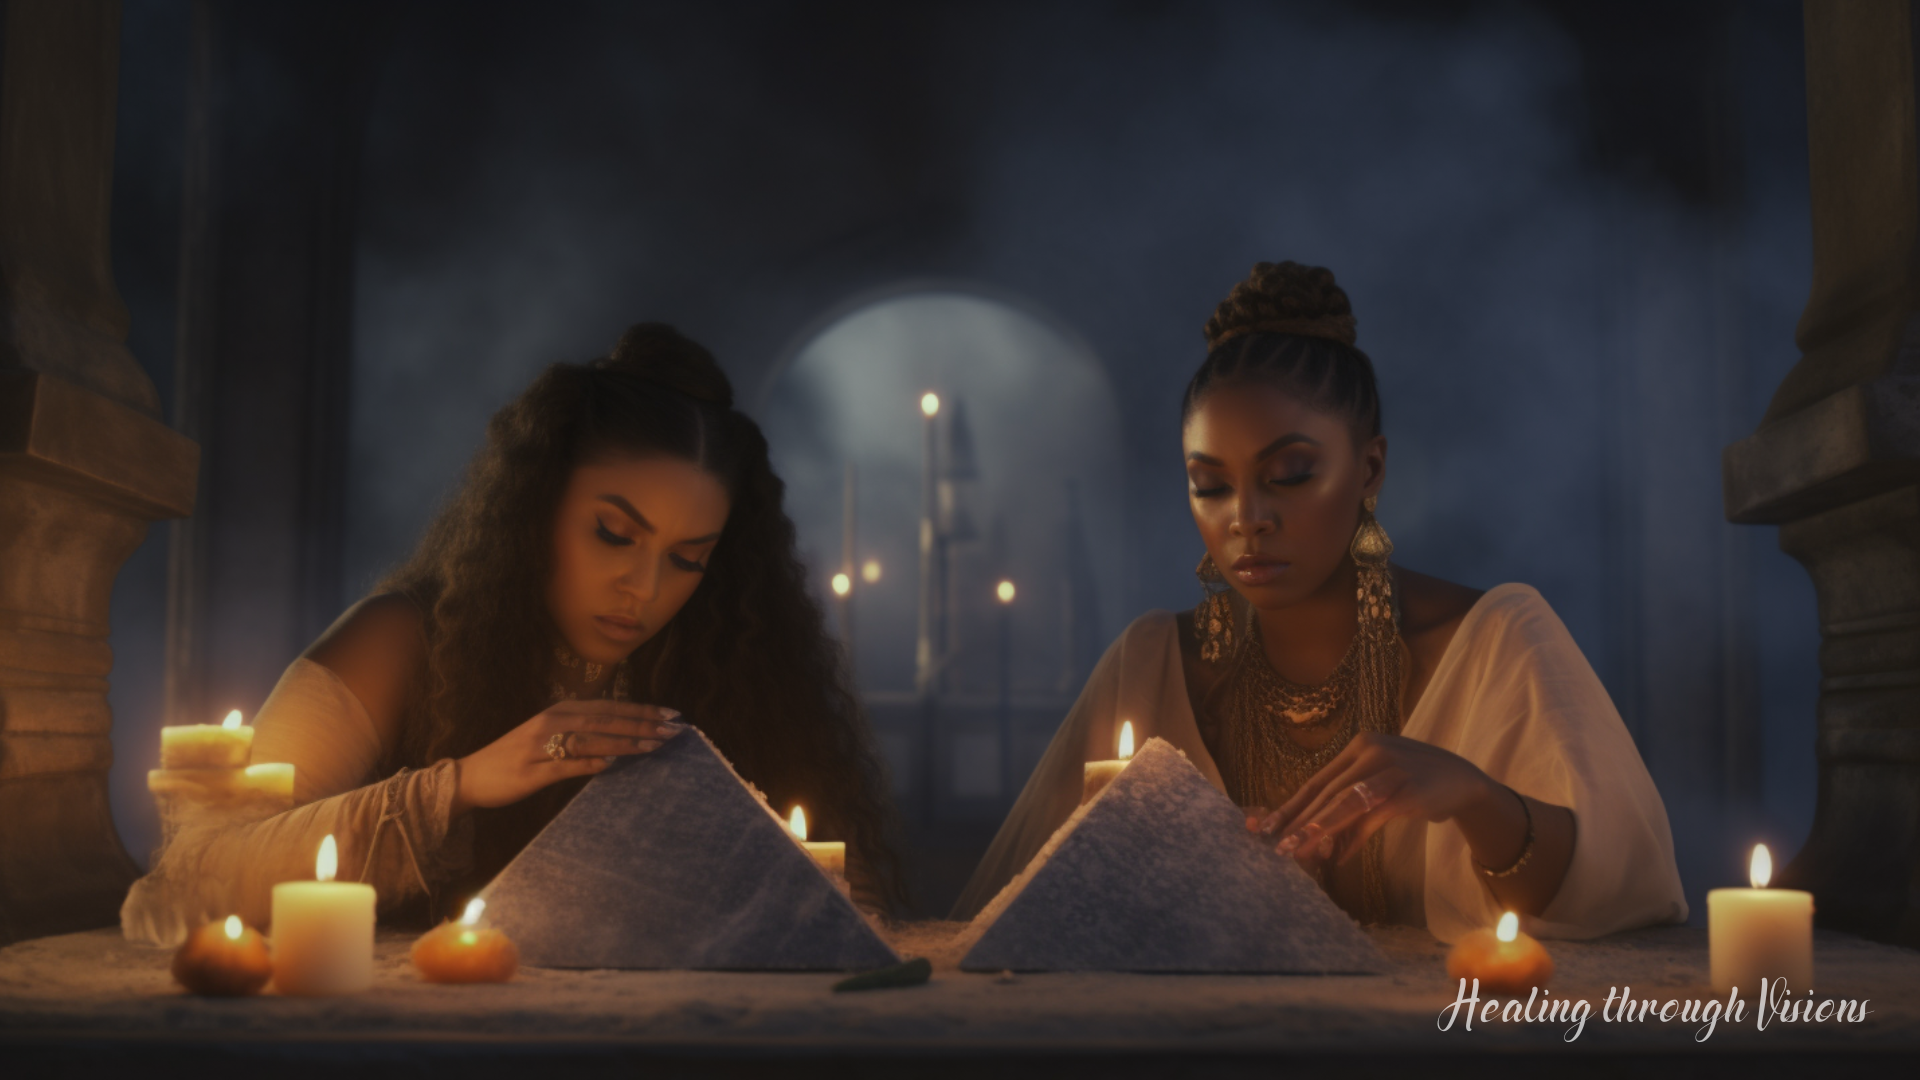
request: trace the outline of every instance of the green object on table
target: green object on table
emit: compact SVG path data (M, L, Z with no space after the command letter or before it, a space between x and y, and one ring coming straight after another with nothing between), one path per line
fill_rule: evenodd
M932 966L927 958L913 958L899 964L854 975L835 983L832 988L834 992L857 991L903 987L924 984L931 978Z

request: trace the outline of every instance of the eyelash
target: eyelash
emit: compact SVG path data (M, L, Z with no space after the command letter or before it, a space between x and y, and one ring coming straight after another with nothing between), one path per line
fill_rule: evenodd
M603 522L596 520L596 533L599 539L610 545L620 547L630 546L634 543L633 539L619 536L607 529ZM677 568L687 572L704 573L707 568L705 564L670 552L669 559Z
M1292 476L1276 479L1270 482L1282 486L1298 486L1312 479L1314 475L1311 471ZM1206 489L1194 488L1193 495L1197 498L1206 498L1215 497L1224 493L1229 489L1223 485Z

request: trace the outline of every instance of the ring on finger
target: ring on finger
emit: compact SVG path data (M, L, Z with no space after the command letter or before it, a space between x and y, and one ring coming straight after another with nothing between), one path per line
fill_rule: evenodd
M549 738L544 747L544 751L550 759L557 762L565 760L570 756L567 747L568 733L556 733Z
M1364 780L1352 785L1352 790L1360 799L1365 810L1369 811L1377 805L1377 800Z

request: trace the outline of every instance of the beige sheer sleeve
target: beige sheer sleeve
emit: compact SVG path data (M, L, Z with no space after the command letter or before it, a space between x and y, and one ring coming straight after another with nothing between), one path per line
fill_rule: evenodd
M332 833L339 848L339 878L373 884L384 908L426 891L458 867L448 842L457 776L452 760L369 783L392 734L379 731L362 703L332 670L302 657L288 668L255 719L254 763L285 762L295 766L295 809L262 819L186 828L157 856L151 872L135 884L122 909L122 928L128 939L162 945L177 944L193 926L234 913L252 926L267 927L271 915L271 886L282 881L311 879L321 840Z
M1489 591L1467 614L1402 734L1452 751L1522 794L1572 809L1576 821L1572 862L1557 894L1540 916L1524 921L1535 936L1582 939L1655 923L1684 921L1688 914L1663 801L1606 691L1562 623L1542 597L1528 585L1506 584ZM1418 883L1428 929L1443 942L1496 922L1502 909L1471 864L1469 848L1457 827L1423 825L1388 837L1387 870L1390 881Z
M952 911L952 919L970 919L1018 874L1079 805L1083 784L1083 763L1115 757L1121 723L1133 722L1137 744L1157 735L1182 751L1216 787L1224 785L1198 731L1186 693L1174 613L1155 610L1135 620L1099 661Z

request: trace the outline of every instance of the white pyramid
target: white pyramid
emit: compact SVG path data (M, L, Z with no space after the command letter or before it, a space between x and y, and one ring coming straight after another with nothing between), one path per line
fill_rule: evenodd
M1243 813L1171 745L1156 738L1090 803L1078 809L1025 868L976 918L965 934L973 942L960 963L963 970L1299 973L1380 973L1390 964L1356 923L1293 861L1246 831Z
M691 728L652 754L624 758L593 779L484 891L487 921L515 940L525 964L569 968L773 970L855 970L901 962L829 876L800 848L779 818L747 786L701 732Z

